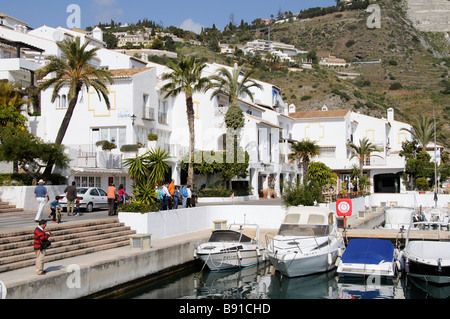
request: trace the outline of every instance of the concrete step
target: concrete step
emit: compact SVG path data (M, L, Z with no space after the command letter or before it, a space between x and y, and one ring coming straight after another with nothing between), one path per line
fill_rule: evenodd
M12 205L11 205L8 203L0 201L0 214L7 213L18 213L23 212L23 209L16 208L16 206Z
M48 225L45 231L50 231L54 235L49 239L52 243L51 247L46 251L45 261L48 262L120 247L129 245L130 235L137 233L125 226L116 219L108 219L106 220L92 221L68 224ZM0 273L17 269L31 266L35 264L35 254L33 246L34 236L34 229L0 233Z

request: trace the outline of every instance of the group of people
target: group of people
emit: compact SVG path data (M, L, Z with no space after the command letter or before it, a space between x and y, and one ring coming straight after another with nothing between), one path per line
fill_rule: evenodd
M120 184L118 189L116 189L115 184L111 183L108 188L107 190L108 210L108 215L110 216L117 215L117 208L118 204L125 204L129 196L126 192L124 188L123 184Z
M182 208L195 207L195 199L191 190L191 186L186 184L180 188L179 186L175 185L175 181L173 179L170 183L166 182L161 185L162 186L157 185L155 189L157 202L161 204L161 210L165 210L178 209L181 202Z
M77 198L78 196L75 182L73 182L71 186L66 187L64 191L66 193L67 203L68 216L76 216L80 215L80 202ZM34 191L34 195L38 205L38 211L35 217L35 222L39 223L45 206L50 199L48 192L44 185L44 181L41 179L38 184ZM58 195L50 204L51 214L50 212L49 218L52 218L53 223L61 223L61 205L59 202L60 198Z

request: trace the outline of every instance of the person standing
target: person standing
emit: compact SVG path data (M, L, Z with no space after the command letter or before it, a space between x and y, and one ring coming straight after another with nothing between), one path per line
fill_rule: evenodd
M177 186L175 186L173 197L174 201L174 204L173 209L178 209L178 206L181 196L179 189L179 187Z
M129 196L125 191L123 184L122 183L119 187L118 192L119 198L120 196L121 204L125 204L126 202L126 196Z
M117 190L114 184L110 184L110 185L107 190L107 195L109 211L108 215L111 216L115 215L114 214L114 208Z
M77 190L75 181L73 181L71 186L65 187L67 188L63 191L66 193L67 201L67 215L69 216L74 215L75 199L76 201L77 195Z
M187 208L187 200L188 196L187 185L184 185L182 188L181 192L182 202L182 206L183 208Z
M168 186L168 191L171 196L169 197L168 204L168 208L171 209L174 207L174 192L175 188L174 179L172 179L170 184Z
M192 205L191 201L192 195L191 186L189 185L187 185L187 206L186 206L187 208L192 207Z
M45 229L48 223L44 220L41 220L38 227L35 229L34 236L34 250L36 255L36 259L35 270L37 275L44 275L47 273L44 269L44 258L46 254L46 248L45 243L48 242L49 237L52 235L50 232L45 232Z
M38 204L38 211L35 217L35 222L39 222L41 220L41 216L44 209L45 203L46 205L46 199L49 200L49 196L47 190L43 185L44 185L44 181L41 179L38 184L40 184L35 188L34 195L36 200Z
M164 183L162 187L162 191L164 195L162 207L162 210L168 210L168 203L170 198L172 197L168 190L168 182Z

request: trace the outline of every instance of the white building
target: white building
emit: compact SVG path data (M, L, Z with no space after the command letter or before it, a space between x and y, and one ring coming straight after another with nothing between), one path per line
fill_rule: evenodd
M167 149L171 156L171 171L167 178L174 178L177 184L184 182L186 177L181 174L181 158L188 153L189 139L185 96L181 94L174 98L165 99L160 90L163 85L162 75L171 71L165 66L146 62L115 51L105 49L100 31L90 35L79 31L44 26L26 33L0 27L0 38L20 46L20 54L28 54L36 60L35 70L45 64L45 57L51 54L61 55L55 42L68 38L81 37L83 41L91 41L91 45L99 47L96 58L92 62L95 67L111 70L115 83L109 86L110 109L106 108L105 102L99 100L95 92L83 90L80 95L76 109L63 142L72 160L69 170L64 173L81 186L99 186L105 188L109 183L124 184L127 192L131 192L131 183L122 161L137 154L120 150L125 145L147 144L147 136L151 133L158 135L158 145ZM256 196L269 187L269 180L274 180L276 194L281 195L283 183L301 180L301 171L296 163L290 163L288 157L292 141L313 140L321 147L321 155L312 160L323 162L338 173L339 181L345 181L357 159L349 160L352 154L346 144L353 141L356 145L364 136L381 149L380 156L367 159L363 171L370 176L373 182L372 192L398 192L403 190L399 175L404 169L404 160L399 154L403 142L412 138L403 128L411 128L408 124L395 121L393 108L388 110L387 119L379 119L346 110L296 112L295 107L286 105L281 97L281 89L269 83L257 81L264 89L253 89L254 102L246 95L237 102L245 114L245 126L242 136L241 145L250 155L249 177L244 179L233 179L232 186L250 186ZM229 106L228 97L222 96L211 99L211 92L194 94L196 150L205 151L223 151L226 131L224 118ZM30 119L30 131L47 142L54 141L68 105L67 88L63 88L55 102L51 102L52 88L41 93L41 115ZM107 140L117 145L117 150L103 151L96 146L97 141ZM203 76L214 75L224 65L208 63ZM196 186L215 183L218 179L196 176ZM13 46L5 49L9 52L15 51ZM148 148L142 148L139 153L147 152Z

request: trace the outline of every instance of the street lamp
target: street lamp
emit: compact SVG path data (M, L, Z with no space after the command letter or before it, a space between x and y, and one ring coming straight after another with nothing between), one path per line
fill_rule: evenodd
M131 117L132 123L133 126L135 123L135 119L136 121L137 116L133 114Z

